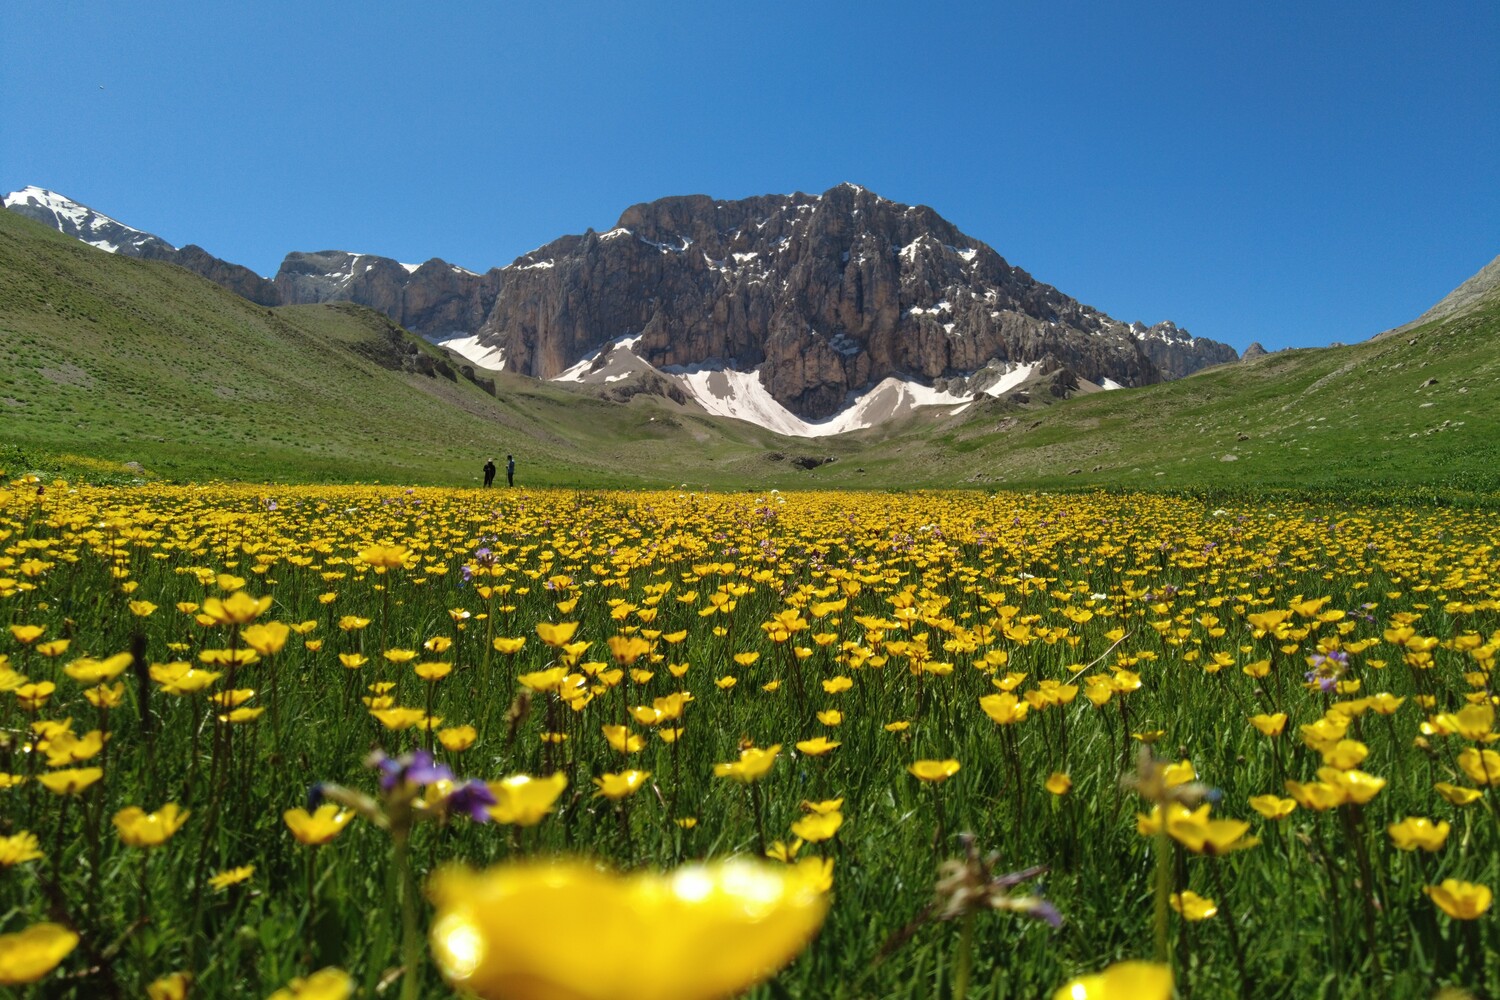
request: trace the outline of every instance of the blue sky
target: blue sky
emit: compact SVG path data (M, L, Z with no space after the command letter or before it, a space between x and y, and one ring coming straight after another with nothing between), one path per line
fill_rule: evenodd
M59 3L10 0L0 35L0 187L46 186L129 224L272 274L287 250L348 249L417 262L435 256L481 271L566 233L608 228L628 205L678 193L730 198L858 183L896 201L927 204L1031 274L1122 320L1169 320L1242 349L1254 339L1273 349L1359 339L1412 318L1500 253L1500 5L1492 1L1255 3L991 2L591 3Z

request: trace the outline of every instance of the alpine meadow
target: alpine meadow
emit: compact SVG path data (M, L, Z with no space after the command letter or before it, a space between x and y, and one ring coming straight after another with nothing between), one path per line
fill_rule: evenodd
M1007 4L525 5L48 5L19 0L0 39L8 139L0 148L0 891L0 995L25 1000L1492 1000L1500 999L1500 687L1500 258L1494 258L1496 127L1498 13L1489 6L1321 8Z

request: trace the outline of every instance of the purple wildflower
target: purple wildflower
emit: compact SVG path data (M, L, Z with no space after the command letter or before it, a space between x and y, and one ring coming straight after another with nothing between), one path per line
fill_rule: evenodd
M375 757L374 765L381 773L380 783L382 790L388 792L401 784L424 786L445 780L452 781L454 776L446 766L437 763L428 751L420 749L395 759L381 753Z
M484 782L471 779L448 795L444 803L444 809L450 813L465 813L472 821L481 823L490 820L489 807L496 804L496 800L490 790Z

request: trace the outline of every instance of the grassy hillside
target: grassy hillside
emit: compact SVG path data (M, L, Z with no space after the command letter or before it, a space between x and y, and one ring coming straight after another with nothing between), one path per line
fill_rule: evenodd
M107 255L8 212L0 212L0 351L16 361L0 373L0 468L72 470L96 478L134 462L157 477L477 483L483 459L516 453L523 483L531 485L674 485L717 488L894 487L1227 489L1278 487L1342 490L1425 485L1452 491L1500 491L1500 292L1478 296L1464 310L1405 332L1347 347L1283 352L1210 370L1179 382L1021 406L985 399L957 416L910 416L904 423L839 439L787 440L745 423L709 417L657 397L638 396L621 406L582 390L501 374L493 396L455 371L455 361L367 309L346 305L258 308L174 266ZM838 459L808 471L791 460L801 455Z
M1491 299L1465 314L1387 338L1344 347L1287 351L1212 369L1177 382L1079 397L1058 405L1028 409L992 403L935 429L909 431L860 457L867 476L882 480L899 473L915 484L956 483L1041 487L1220 488L1272 487L1341 489L1428 484L1451 490L1500 490L1500 302ZM846 466L817 470L826 483L861 479Z

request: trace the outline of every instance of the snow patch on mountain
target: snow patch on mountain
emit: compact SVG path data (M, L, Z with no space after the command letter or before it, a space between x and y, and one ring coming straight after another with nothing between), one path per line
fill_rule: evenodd
M587 354L576 363L550 381L584 383L606 383L616 381L628 376L631 371L647 369L651 366L636 356L633 349L640 339L640 335L624 335Z
M505 353L503 349L481 344L479 336L462 333L456 333L433 338L429 338L429 342L446 349L481 367L496 370L505 370Z
M1001 396L1025 382L1034 375L1039 374L1043 366L1040 362L1030 364L1020 364L1006 371L997 382L985 388L984 392L993 397Z
M758 372L740 372L720 361L682 368L670 367L664 371L678 379L696 402L711 414L747 421L783 435L798 437L824 437L865 429L910 413L920 407L966 404L969 398L940 391L913 381L890 377L862 393L851 393L850 405L834 417L821 421L807 421L797 416L774 399L762 384Z

